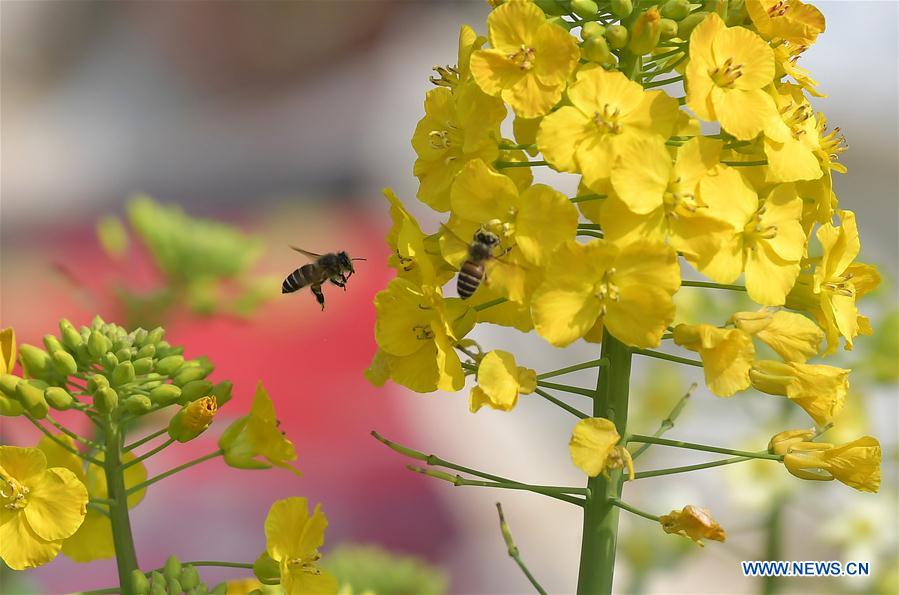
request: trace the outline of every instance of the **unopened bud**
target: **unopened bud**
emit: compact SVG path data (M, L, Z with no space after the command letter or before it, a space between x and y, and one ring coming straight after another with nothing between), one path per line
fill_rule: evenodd
M660 20L660 39L665 40L676 37L678 32L678 26L677 22L671 19L664 18Z
M660 12L663 17L677 21L684 19L690 13L690 5L688 0L669 0L661 6Z
M605 27L597 22L595 21L590 21L583 24L581 28L581 37L584 41L591 37L605 34Z
M641 55L649 53L656 47L660 38L660 25L661 17L657 8L652 7L641 14L633 24L630 30L630 40L627 48L634 54Z
M233 386L231 382L227 381L223 381L215 385L210 393L216 397L216 401L219 407L222 406L232 399L232 390Z
M211 394L213 387L213 383L207 380L194 380L182 386L181 391L180 401L182 404L186 404L199 398Z
M141 415L151 410L153 406L153 403L150 398L144 395L133 395L124 400L124 406L125 410L130 413L136 415Z
M97 330L92 330L87 342L88 352L96 361L100 361L103 356L107 353L111 346L111 341Z
M210 595L227 595L228 587L227 583L220 583L215 585L211 591L210 590Z
M703 0L703 10L710 13L715 11L723 20L727 21L728 9L728 0Z
M157 404L161 406L166 406L174 403L178 401L181 395L181 388L171 384L164 384L153 388L150 392L150 399Z
M167 581L167 595L183 595L183 589L178 578L168 578Z
M773 454L780 455L786 455L792 446L801 442L809 442L815 435L815 429L794 429L781 432L772 437L768 446L768 451Z
M66 410L72 407L74 403L74 397L64 389L59 387L50 387L45 390L44 396L49 406L56 410Z
M51 334L44 335L43 342L47 352L52 355L56 351L64 350L64 348L57 337Z
M702 11L690 14L682 20L681 20L678 26L678 37L685 40L689 39L693 29L707 17L709 13Z
M60 349L52 352L52 359L55 366L61 373L67 376L75 374L77 371L77 364L73 356L65 350Z
M73 350L84 345L82 337L72 324L68 320L64 319L60 321L59 326L63 345L67 348Z
M730 27L744 25L751 21L744 0L728 0L727 15L725 22Z
M585 59L604 65L614 64L615 60L609 49L608 45L605 38L601 36L595 36L587 39L582 46L582 52Z
M138 346L142 346L146 340L148 335L148 331L142 328L139 328L132 332L133 341L133 345Z
M100 389L106 387L110 385L109 381L105 375L101 374L93 374L88 381L86 387L88 392L92 394L96 392Z
M155 346L158 343L162 341L165 335L165 330L161 327L157 327L150 331L147 335L146 340L144 344L150 344Z
M14 417L22 415L24 411L22 405L18 400L8 397L4 394L0 394L0 416L9 417Z
M131 360L134 356L134 350L129 347L122 347L115 350L115 355L118 361L122 362Z
M167 558L162 571L163 575L168 582L179 577L182 569L181 563L176 556L172 555Z
M41 419L45 418L49 411L49 407L45 398L45 387L40 387L33 381L23 380L17 384L16 391L18 400L26 411L33 417L37 419Z
M180 355L171 355L157 361L155 367L156 371L161 374L169 376L177 373L184 363L184 358Z
M150 373L153 369L153 357L144 357L133 361L135 374L144 375Z
M49 355L44 351L34 346L27 344L22 344L18 348L22 365L25 375L35 378L44 379L51 373L51 360Z
M598 13L599 9L596 3L592 0L571 0L571 11L582 18L587 19L593 17Z
M156 351L156 346L153 344L146 344L139 349L137 353L137 358L151 357L155 355Z
M208 396L196 400L183 407L170 421L168 428L168 433L171 438L179 442L186 442L196 437L208 428L212 421L217 410L217 404L214 396Z
M183 367L172 379L173 383L178 385L183 386L193 381L203 379L209 373L199 366Z
M630 15L633 10L633 5L631 0L611 0L610 7L612 14L619 18L624 18Z
M110 413L118 406L118 393L112 388L107 386L99 389L94 393L93 398L94 404L98 411L102 413Z
M629 38L629 32L624 26L618 25L612 25L607 27L604 35L610 47L614 49L621 49L627 46Z
M10 399L17 400L18 398L16 389L18 385L22 380L21 377L11 374L2 374L0 377L0 395L4 396Z
M150 582L144 573L137 569L133 569L131 575L131 587L135 595L149 595L150 591Z
M118 365L119 361L115 354L111 352L107 352L102 356L101 360L104 367L108 369L114 369Z
M133 381L135 378L135 368L131 361L125 361L116 365L111 375L111 382L117 386L121 386Z
M179 578L182 588L186 590L196 588L200 583L200 577L195 567L190 565L185 565L182 569Z

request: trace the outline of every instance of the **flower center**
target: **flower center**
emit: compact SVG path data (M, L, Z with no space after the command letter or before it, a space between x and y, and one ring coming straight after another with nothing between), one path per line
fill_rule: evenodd
M769 8L767 12L769 17L772 18L783 16L787 13L789 9L789 5L787 0L781 0L774 4Z
M526 47L523 43L517 52L511 53L507 55L507 58L518 66L521 71L529 71L534 65L535 57L536 53L534 48Z
M0 498L3 499L5 508L11 510L17 510L24 509L28 503L27 497L30 492L29 488L11 477L7 477L0 481Z
M459 138L459 127L452 120L447 120L444 124L444 129L433 130L428 133L428 140L431 147L438 150L444 150L458 144Z
M844 135L842 135L839 127L835 127L830 133L825 134L826 128L826 123L822 121L818 123L819 141L822 150L827 153L831 161L836 161L841 153L849 148Z
M663 204L666 218L677 220L683 212L681 210L685 211L690 214L696 213L697 209L707 206L700 202L690 188L684 185L679 175L670 181L663 196Z
M848 297L854 297L855 293L854 286L851 282L853 275L850 273L844 274L846 275L833 277L826 282L822 284L822 287L829 292Z
M429 325L414 325L412 329L417 340L424 341L432 340L434 337L434 333Z
M602 112L595 112L593 119L595 125L604 133L617 134L621 132L621 125L618 121L620 110L618 107L613 107L608 103L604 104Z
M763 205L756 213L754 217L747 222L744 228L744 237L746 244L754 250L756 249L755 243L761 240L770 240L776 237L778 229L776 225L767 225L762 222L762 218L767 208Z
M780 110L782 118L786 125L790 127L794 139L799 140L800 137L807 132L802 126L808 119L812 117L814 113L810 105L791 103Z
M727 88L732 87L735 81L742 76L742 64L734 64L732 56L725 60L722 66L717 67L708 73L718 87Z
M445 87L452 88L456 86L460 82L461 76L458 67L454 66L438 66L433 66L433 70L437 73L437 76L430 76L429 79L432 84Z
M322 571L313 564L321 559L321 555L316 550L311 556L302 558L291 558L287 560L287 565L291 571L297 571L314 575L320 575Z
M620 293L619 288L615 282L614 277L617 270L613 267L605 271L599 282L595 285L594 289L596 297L602 302L600 310L601 315L604 316L607 310L606 305L606 301L611 301L618 302L620 298Z

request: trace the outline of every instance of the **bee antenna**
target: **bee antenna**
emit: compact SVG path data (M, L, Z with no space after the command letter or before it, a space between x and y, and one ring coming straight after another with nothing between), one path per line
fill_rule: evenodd
M353 261L365 261L368 259L359 257L355 257L350 259Z

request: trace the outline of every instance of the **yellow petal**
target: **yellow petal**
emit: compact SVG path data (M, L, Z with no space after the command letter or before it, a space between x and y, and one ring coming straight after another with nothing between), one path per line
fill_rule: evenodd
M620 163L612 172L611 179L616 193L634 214L647 214L662 205L664 194L667 189L672 168L672 161L661 137L637 136L620 145L619 155Z
M555 248L575 235L578 219L578 210L566 196L546 185L536 184L521 194L518 212L515 221L515 241L525 259L538 266L544 265Z
M76 562L84 563L100 559L106 559L115 557L115 550L110 520L105 516L95 510L89 509L82 524L74 534L62 543L62 553Z
M67 469L74 473L79 480L84 481L85 474L82 460L75 454L63 448L55 441L48 436L43 436L36 447L42 451L46 458L46 464L48 468L57 467L62 467ZM59 434L54 437L71 448L77 450L73 439L65 434Z
M53 560L58 554L62 545L62 540L50 541L44 540L32 530L23 513L10 511L4 508L0 510L0 557L12 570L23 570L43 565Z
M616 302L607 303L608 312L603 318L606 329L619 340L628 345L645 348L658 346L666 328L673 322L675 315L675 308L669 292L659 286L630 284L620 287L620 299Z
M494 350L485 355L478 367L477 379L479 391L487 399L482 401L479 394L477 400L482 404L486 404L495 409L506 411L511 410L517 402L519 393L518 370L514 357L511 353L500 350ZM472 410L476 411L475 404L476 398L474 389L472 395Z
M518 198L518 191L513 181L508 177L490 170L484 162L478 159L470 161L459 173L451 190L451 206L454 213L466 220L485 223L493 219L506 220Z
M546 21L544 13L535 5L529 2L508 2L493 10L487 19L490 42L493 47L502 52L511 53L518 51L521 46L533 47L535 36L538 30Z
M292 497L275 501L270 508L265 521L266 551L275 561L310 557L314 551L324 543L324 532L327 527L327 520L317 504L312 516L309 515L307 498Z
M760 89L726 89L714 88L711 94L711 99L715 110L715 114L724 129L739 140L751 140L764 130L770 119L779 117L773 99L764 91Z
M521 70L518 65L507 57L507 53L494 49L474 51L471 57L470 64L471 74L478 85L487 95L496 96L501 94L503 90L511 87L527 76L527 72Z
M725 60L731 59L733 64L739 64L741 75L733 82L733 88L747 90L760 89L772 83L775 72L775 63L773 51L763 39L748 29L741 27L731 27L719 32L712 41L712 50L718 62L716 65L723 66Z
M50 468L41 475L31 478L27 484L31 491L28 497L28 503L24 510L24 514L32 530L43 539L50 541L64 539L74 534L84 519L88 497L87 489L74 473L62 467Z
M587 418L579 421L574 427L569 444L570 455L574 464L590 477L596 477L605 470L609 454L620 438L615 426L610 420L603 418Z
M573 71L580 57L580 52L576 39L563 28L546 22L537 29L535 41L535 50L536 54L535 73L542 84L555 86L563 85Z
M534 118L547 114L560 100L565 86L564 83L550 85L542 83L535 74L528 74L509 87L503 90L501 96L513 109L518 116L525 118Z
M542 285L534 294L531 301L531 310L536 332L555 347L563 347L573 342L588 332L595 323L600 311L600 303L582 283L574 285L564 282Z
M563 106L556 111L548 115L541 120L537 134L537 145L546 160L559 170L569 172L577 172L578 168L575 158L576 148L589 132L588 126L590 122L587 116L577 109L569 106Z
M15 364L16 358L16 343L15 332L12 326L4 329L0 330L0 374L4 374L11 373Z

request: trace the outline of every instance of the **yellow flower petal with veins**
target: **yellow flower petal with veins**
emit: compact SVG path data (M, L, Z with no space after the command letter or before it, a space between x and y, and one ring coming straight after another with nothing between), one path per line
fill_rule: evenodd
M738 329L722 329L706 324L693 325L681 324L674 328L674 339L675 343L699 354L702 359L706 382L712 392L717 396L728 397L750 386L749 372L755 352L751 339L746 333Z
M321 557L318 550L324 543L324 533L328 525L327 519L322 511L320 505L316 505L312 515L309 514L307 498L292 497L276 501L271 507L265 520L266 552L281 567L281 585L287 595L297 595L309 593L320 594L336 594L339 584L334 576L317 567L316 563Z
M818 35L825 30L825 19L822 13L812 5L803 3L799 0L746 0L745 7L754 25L761 35L770 40L779 39L802 46L808 46L814 43Z
M595 477L601 474L608 477L608 470L621 468L627 466L631 479L633 479L633 465L630 454L624 446L618 444L620 437L613 422L604 418L587 418L579 421L574 427L569 444L570 455L575 465L591 477Z
M774 313L764 312L738 312L731 317L731 321L740 329L756 337L775 351L786 361L802 363L817 354L824 334L818 325L810 319L798 313L780 310Z
M816 480L830 480L835 479L860 491L875 493L879 491L881 480L881 468L882 450L878 440L870 436L866 436L840 446L823 443L803 442L791 446L784 458L784 464L790 473L803 479Z
M513 354L500 350L493 350L486 354L480 362L477 375L477 386L473 387L470 396L470 409L473 414L485 405L497 410L510 411L517 403L519 394L527 394L533 392L536 387L536 374L534 370L516 365Z
M848 389L848 378L850 370L831 366L788 362L784 363L770 360L758 360L753 363L750 375L753 387L762 392L774 395L785 396L805 410L816 423L823 425L831 422L842 410Z

